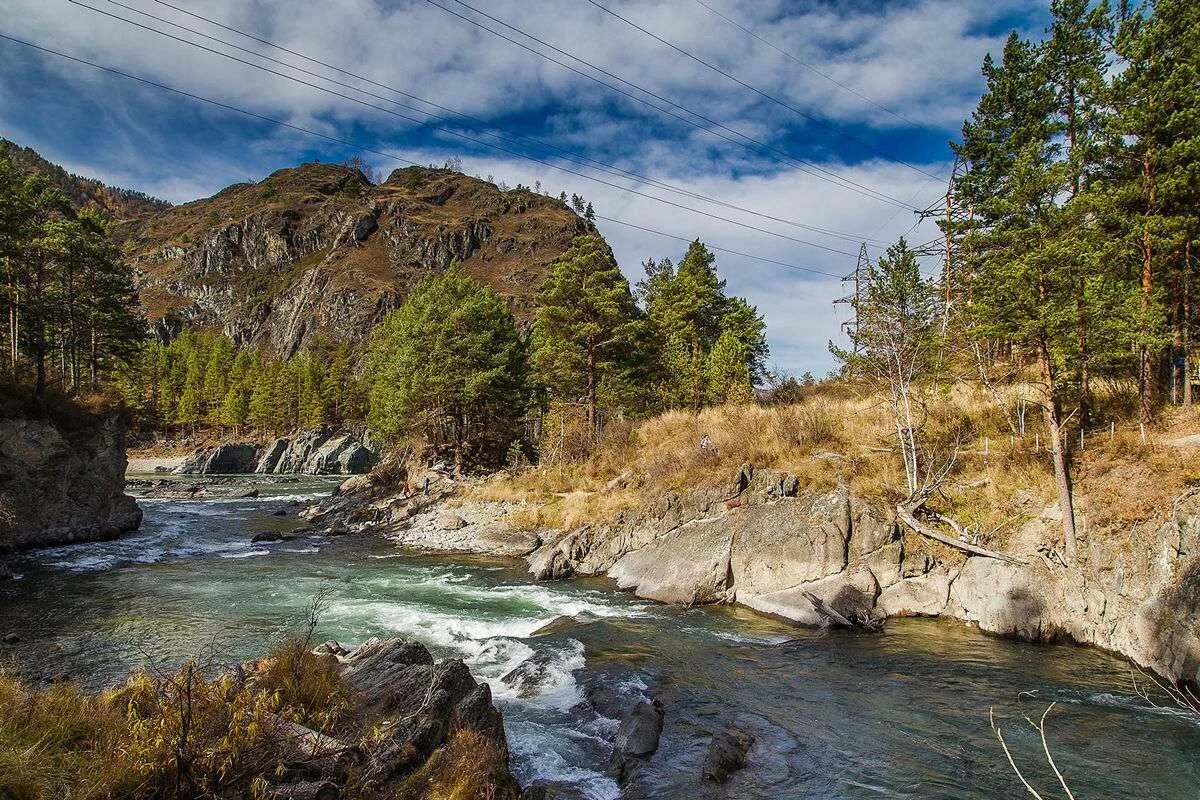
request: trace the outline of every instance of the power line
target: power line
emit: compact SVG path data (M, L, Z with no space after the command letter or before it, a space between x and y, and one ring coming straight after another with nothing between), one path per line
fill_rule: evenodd
M567 159L583 165L593 165L608 173L635 179L665 191L745 213L765 219L855 243L863 241L863 235L846 233L828 228L779 217L722 200L604 162L560 147L534 136L484 131L488 135L510 142L528 141L560 153ZM325 62L162 0L153 0L157 3L185 15L291 55L369 84L428 105L447 113L489 128L495 127L487 121L442 105L417 95L407 92L338 66ZM110 4L236 50L299 72L430 117L437 117L430 112L328 77L288 62L249 49L114 0L107 0Z
M708 127L667 108L663 108L634 93L621 88L561 61L432 0L425 1L444 12L593 82L701 131L740 146L771 155L796 166L799 170L846 190L852 191L883 203L912 210L904 201L859 183L814 163L795 157L781 149L750 136L608 71L503 21L461 0L450 0L461 6L557 53L698 119L713 127Z
M374 149L353 141L330 135L254 112L107 66L51 48L20 39L0 32L0 38L26 47L117 76L219 108L345 146L353 150L370 153L409 166L422 166L418 163L389 152ZM713 245L707 245L710 249L760 261L791 269L833 276L827 272ZM648 228L612 218L596 216L607 221L682 241L692 241L686 238Z
M880 110L902 121L915 127L925 127L921 124L903 114L885 106L852 87L839 81L827 73L805 61L760 35L753 30L713 7L703 0L695 0L696 3L723 20L742 31L752 38L769 47L795 63L814 73L847 92L854 95Z
M757 260L792 269L826 276L841 279L839 275L814 268L795 265L764 257L712 245L706 243L705 246L712 250ZM687 237L668 233L617 219L596 214L595 218L665 237L684 242L691 242L694 240Z
M585 0L590 4L681 54L768 100L816 124L832 129L830 123L754 86L729 72L663 38L595 0ZM901 165L919 173L938 180L942 178L905 161L883 155L885 159ZM839 135L843 136L881 155L878 149L869 143L853 135L843 131L838 131Z
M354 142L325 134L295 124L280 120L205 97L142 77L131 74L47 47L23 40L0 32L0 38L49 54L105 72L224 109L242 114L263 121L317 137L357 150L370 153L398 161L410 166L422 166L416 162L409 161L390 153L362 146Z
M763 228L689 206L601 179L539 158L484 141L478 138L444 126L433 125L432 128L471 142L618 190L712 219L728 223L750 230L841 255L854 255L849 252ZM79 0L68 0L68 2L94 12L247 66L419 125L429 125L428 121L415 118L393 110L334 90L206 46L118 15L93 7Z

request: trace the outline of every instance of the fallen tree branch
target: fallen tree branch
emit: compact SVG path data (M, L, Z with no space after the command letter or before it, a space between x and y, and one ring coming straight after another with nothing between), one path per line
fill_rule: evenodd
M901 504L896 504L898 519L918 534L974 555L992 558L1020 565L1026 565L1026 561L1007 554L991 550L956 539L940 532L918 521L912 513Z
M859 627L823 600L811 592L804 590L803 594L818 612L826 617L831 621L840 626L850 628Z

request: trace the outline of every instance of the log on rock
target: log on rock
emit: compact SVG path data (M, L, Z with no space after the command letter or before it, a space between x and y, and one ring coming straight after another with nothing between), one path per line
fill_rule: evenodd
M313 730L275 715L271 715L271 737L280 754L280 759L284 764L295 767L304 767L306 773L313 769L320 774L331 774L354 756L356 748L336 738Z
M997 559L1019 565L1026 565L1026 561L1011 555L981 547L944 534L922 523L907 509L899 503L896 507L898 518L911 529L921 535L973 555Z
M837 625L848 628L854 628L858 626L823 600L811 592L804 590L803 594L813 606L815 610Z

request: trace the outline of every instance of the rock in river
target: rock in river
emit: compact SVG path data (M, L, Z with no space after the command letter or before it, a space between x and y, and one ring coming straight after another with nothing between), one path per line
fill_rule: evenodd
M726 782L732 774L746 766L746 755L756 739L753 734L735 725L730 724L714 735L707 750L703 766L703 778L707 781L722 784Z
M622 720L618 730L614 747L613 772L619 781L623 783L630 779L636 771L639 763L648 760L658 748L664 722L664 709L661 701L655 700L651 702L639 701Z

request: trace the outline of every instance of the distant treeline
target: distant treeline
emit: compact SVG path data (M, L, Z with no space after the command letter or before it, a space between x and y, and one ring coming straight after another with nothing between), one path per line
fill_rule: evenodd
M149 343L116 382L142 428L148 430L212 428L240 433L252 429L262 432L279 432L323 425L361 422L364 417L364 399L359 380L354 376L351 352L347 346L315 346L289 360L282 360L253 349L237 349L223 333L187 330L168 344Z

